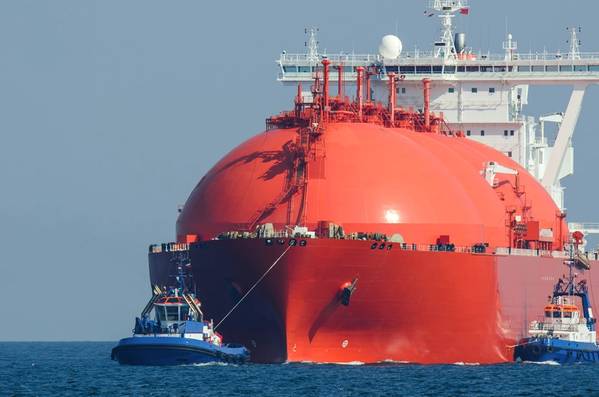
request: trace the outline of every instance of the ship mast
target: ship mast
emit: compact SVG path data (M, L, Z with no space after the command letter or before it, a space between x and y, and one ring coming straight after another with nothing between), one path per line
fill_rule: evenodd
M466 16L469 12L469 8L466 0L429 0L428 5L430 12L429 16L437 14L441 21L441 35L439 40L434 43L434 55L436 58L451 59L456 59L456 52L453 34L453 19L458 12Z
M305 29L305 33L308 35L308 39L305 45L307 48L307 60L315 64L319 62L318 53L318 45L317 36L318 28L313 27Z
M573 60L581 60L580 52L580 48L581 42L577 36L577 32L581 33L581 27L570 27L566 29L570 32L570 39L567 41L570 45L570 50L568 54L568 59Z

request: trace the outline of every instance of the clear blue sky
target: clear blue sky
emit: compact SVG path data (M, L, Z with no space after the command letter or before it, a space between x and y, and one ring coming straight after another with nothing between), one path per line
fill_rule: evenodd
M0 3L0 237L0 340L115 340L129 334L134 318L149 296L147 249L149 243L174 240L177 205L183 203L198 180L221 156L248 137L263 130L265 117L291 106L293 91L277 84L275 61L281 50L303 51L304 26L320 26L320 46L332 50L375 52L381 35L397 32L407 48L428 48L437 35L437 19L423 17L424 1L171 1L132 0L128 1L51 1L5 0ZM567 49L565 26L582 25L583 51L599 51L598 1L594 0L562 1L472 0L471 16L458 18L459 25L468 33L471 46L499 52L507 24L522 49ZM596 181L596 149L599 145L597 121L592 118L599 103L599 88L591 87L588 93L574 140L576 149L576 175L567 179L567 205L571 220L599 221ZM534 115L563 110L569 93L562 88L532 90L527 112Z

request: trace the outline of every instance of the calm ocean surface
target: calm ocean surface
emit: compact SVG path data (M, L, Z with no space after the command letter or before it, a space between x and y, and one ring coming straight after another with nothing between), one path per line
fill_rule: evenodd
M114 343L73 342L69 343L0 343L0 396L68 395L207 396L219 395L230 396L263 395L287 396L308 395L414 395L547 396L599 396L599 365L582 365L562 366L542 364L509 364L488 366L466 365L425 366L404 364L390 365L325 365L303 364L267 365L215 365L172 367L135 367L121 366L110 360L110 351Z

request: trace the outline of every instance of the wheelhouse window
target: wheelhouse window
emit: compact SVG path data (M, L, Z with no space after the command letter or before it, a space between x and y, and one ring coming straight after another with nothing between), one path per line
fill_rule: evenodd
M400 66L400 73L405 74L414 74L415 72L415 67L413 66Z
M428 66L416 66L416 73L419 74L431 74L431 65L426 65Z
M173 305L171 306L166 306L166 313L167 321L179 321L179 306Z
M163 306L155 306L155 312L158 320L161 321L166 321L166 316L165 307Z

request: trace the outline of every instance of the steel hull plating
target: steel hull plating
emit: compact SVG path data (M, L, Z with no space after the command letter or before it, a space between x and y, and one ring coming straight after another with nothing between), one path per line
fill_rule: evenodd
M426 363L449 363L460 362L493 363L513 360L513 345L526 334L529 321L535 319L554 283L565 270L561 259L553 258L443 252L410 251L399 249L399 245L373 249L370 241L309 239L306 246L293 246L264 279L226 320L219 329L227 338L248 346L252 352L252 360L260 362L307 361L320 362L378 362L387 360ZM192 245L191 260L199 297L208 316L218 322L288 247L289 239L268 246L263 239L210 241ZM151 283L161 285L168 282L169 253L150 254ZM340 290L343 284L358 277L357 288L346 307L340 303Z

